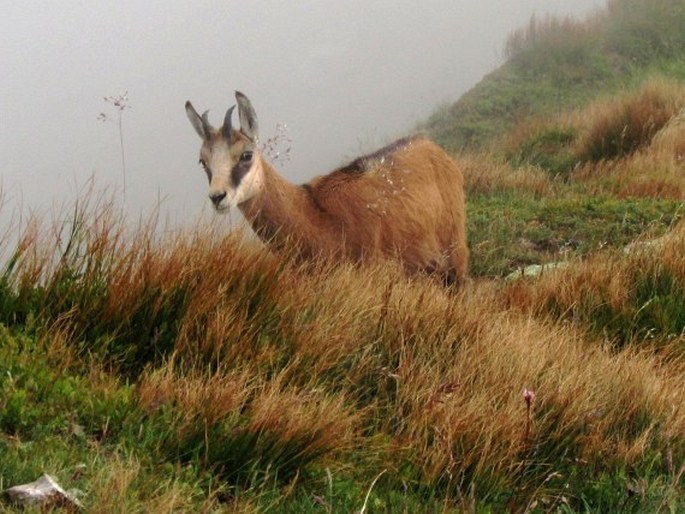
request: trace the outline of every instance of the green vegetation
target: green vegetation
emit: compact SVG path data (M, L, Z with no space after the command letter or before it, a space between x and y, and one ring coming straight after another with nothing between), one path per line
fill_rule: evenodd
M24 246L4 279L5 303L0 349L2 482L16 485L48 469L66 486L82 489L87 509L139 511L353 511L366 503L369 512L521 509L533 504L570 511L586 508L654 509L663 503L677 510L685 417L671 402L683 392L682 367L672 353L679 348L684 316L678 302L685 279L683 257L674 250L685 242L682 229L668 235L672 250L615 262L614 274L600 273L590 265L567 270L565 278L508 284L488 279L454 295L425 279L408 283L394 267L299 269L284 265L233 235L225 239L203 232L182 241L151 241L145 231L124 242L113 224L83 224L69 247L92 249L47 258L56 247ZM634 322L624 350L612 353L584 334L608 313L592 306L591 298L619 279L636 284L636 293L614 309ZM643 202L568 201L543 207L553 218L575 208L623 219L623 238L642 225L639 216L662 215ZM646 337L668 351L668 359L653 354L635 355L630 342ZM152 321L137 315L144 290L157 290L155 305L146 307ZM26 295L19 286L37 275L44 284ZM529 411L520 392L526 387L538 393ZM582 323L578 331L553 321L566 316ZM156 346L155 334L166 334L173 346ZM606 267L613 257L587 249ZM115 322L103 324L98 311L110 311ZM654 297L652 309L630 307ZM116 255L107 266L93 266L107 255ZM580 292L590 300L566 306ZM127 323L115 313L126 310L133 314ZM474 245L474 260L486 254ZM626 493L630 488L641 488L633 498ZM572 278L588 272L594 280ZM620 321L603 329L625 326Z
M611 95L642 82L654 73L661 72L675 79L685 79L685 39L682 29L685 24L685 7L680 0L611 0L606 11L582 22L569 19L533 18L528 26L511 35L506 50L507 62L452 105L436 111L424 126L433 137L450 151L467 150L496 148L523 118L555 116L565 111L583 106L600 95Z
M621 200L613 198L576 195L534 198L529 195L508 193L504 195L472 195L469 200L469 245L475 253L471 268L471 275L505 275L523 266L544 263L587 255L605 247L622 247L638 237L647 234L654 236L662 235L665 230L681 217L681 203L673 200L629 199Z
M238 232L225 236L206 227L162 237L153 222L133 229L120 219L114 202L86 197L51 227L34 218L25 222L16 244L0 240L0 386L0 489L34 480L47 471L67 489L78 488L88 512L682 512L685 459L685 244L685 125L681 112L685 97L679 81L683 2L614 0L605 14L587 22L536 20L509 40L508 62L448 111L467 114L448 124L443 110L430 124L465 171L472 281L461 291L447 291L427 278L407 280L391 262L370 267L297 265L269 253ZM566 264L534 279L502 280L520 266L559 262ZM668 68L674 72L668 81L652 73Z
M578 161L571 147L577 136L576 131L570 128L554 126L538 129L527 135L517 146L509 157L510 161L516 167L527 165L539 167L555 174L565 174L572 170Z
M581 109L542 120L526 120L508 137L506 157L514 167L536 166L552 174L566 177L581 166L615 160L630 156L659 142L678 118L685 103L685 87L678 83L660 78L654 78L641 85L637 90L610 98L602 98Z

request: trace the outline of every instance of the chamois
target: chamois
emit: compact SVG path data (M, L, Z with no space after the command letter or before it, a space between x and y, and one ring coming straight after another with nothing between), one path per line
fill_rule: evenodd
M249 98L236 91L240 129L234 129L231 120L235 105L227 110L222 128L215 129L208 120L208 111L200 116L189 101L185 104L187 116L202 142L199 161L209 180L209 197L218 213L237 206L258 236L276 250L292 244L300 259L322 258L360 262L381 259L398 259L409 276L421 272L439 276L448 284L462 284L466 278L468 258L466 237L463 175L453 160L438 146L423 136L404 138L301 186L290 184L260 154L257 116Z

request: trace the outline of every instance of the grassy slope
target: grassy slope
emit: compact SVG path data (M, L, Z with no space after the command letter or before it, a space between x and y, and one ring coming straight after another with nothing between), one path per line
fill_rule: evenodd
M126 234L108 202L78 208L68 218L74 229L69 235L27 222L19 247L1 249L14 255L0 279L0 490L50 472L66 487L83 489L87 510L102 512L353 512L410 512L531 510L648 512L685 509L680 492L685 464L685 360L685 251L685 227L680 220L685 189L679 125L671 122L658 134L648 133L638 146L597 162L591 159L561 171L520 158L532 136L573 128L573 153L617 112L654 103L596 99L596 95L639 85L653 69L681 70L672 50L679 47L680 30L670 32L663 18L681 20L684 2L613 1L611 15L584 25L546 21L511 38L511 60L452 108L463 117L440 126L437 113L430 125L456 155L466 172L473 283L454 296L426 281L406 282L393 266L301 270L280 263L236 234L226 238L202 229L178 238L158 239L150 226ZM505 282L497 278L520 266L564 259L571 265L534 281ZM626 242L663 236L658 245L625 255ZM508 152L482 150L496 140L508 142ZM529 410L521 393L525 387L537 393ZM543 146L543 158L558 156L559 146ZM679 98L678 86L667 85L665 95ZM528 115L547 114L542 125Z
M681 29L685 22L685 7L679 0L610 0L608 11L583 22L551 19L533 19L529 26L513 34L507 46L508 61L484 79L455 103L436 111L423 127L439 142L453 152L496 147L521 119L536 116L547 117L585 104L600 95L610 95L642 81L648 75L660 71L679 79L685 78L685 63L681 60L685 47L685 38Z
M39 248L26 247L12 274L13 289L4 291L0 356L2 475L5 484L30 480L46 469L68 486L85 490L88 508L109 511L273 509L289 512L348 511L359 509L373 480L385 470L370 497L371 512L429 512L449 508L521 508L534 503L552 508L653 509L662 504L681 509L676 493L685 455L685 414L676 400L685 394L681 359L685 284L684 229L674 231L663 250L626 259L610 252L539 283L478 282L455 297L426 281L407 283L393 267L302 270L285 267L235 236L220 240L203 233L176 244L154 244L139 235L131 247L120 246L110 227L82 226L78 242L55 269L47 270ZM531 388L538 394L530 413L520 393ZM605 337L626 349L612 351L600 343ZM37 270L45 277L44 287L34 287ZM626 489L641 486L640 494L627 496ZM661 354L644 351L658 343ZM109 266L97 265L116 254Z

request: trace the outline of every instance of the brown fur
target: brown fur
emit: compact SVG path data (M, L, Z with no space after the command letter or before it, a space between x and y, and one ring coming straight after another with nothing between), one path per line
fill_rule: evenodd
M278 248L294 241L301 257L306 259L318 256L335 259L346 259L359 262L381 259L399 259L409 275L421 272L440 274L449 283L463 283L467 274L468 251L466 239L463 175L452 159L438 146L422 136L399 141L377 152L360 158L328 175L316 178L302 187L287 183L260 155L264 176L264 187L258 195L238 206L258 235Z

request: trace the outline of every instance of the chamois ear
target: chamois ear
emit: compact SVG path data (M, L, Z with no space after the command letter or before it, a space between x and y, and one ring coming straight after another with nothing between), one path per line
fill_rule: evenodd
M256 113L250 101L243 93L236 91L235 94L238 106L240 123L242 133L254 142L258 142L258 122Z
M207 110L201 117L197 112L192 105L190 101L187 101L185 105L186 114L196 132L202 139L206 140L210 139L213 132L213 129L209 123L207 115L208 115Z

